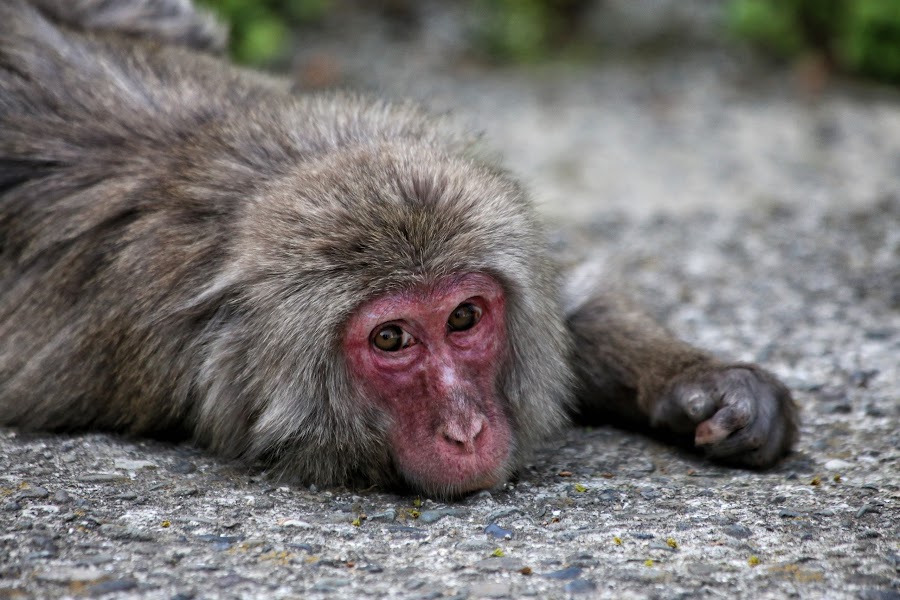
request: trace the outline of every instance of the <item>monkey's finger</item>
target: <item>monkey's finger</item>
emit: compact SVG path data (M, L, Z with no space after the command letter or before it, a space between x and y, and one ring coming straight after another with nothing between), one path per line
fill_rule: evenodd
M757 411L756 417L750 424L734 432L723 440L703 446L708 457L733 464L757 467L771 464L784 451L785 445L789 443L789 432L788 423L775 412L763 407L773 407L777 399L770 395L758 400L761 410Z
M662 397L655 407L652 422L654 426L665 427L677 432L688 433L693 432L697 424L713 416L719 406L714 394L710 392L709 386L701 382L691 381L676 384Z
M705 446L721 442L727 438L733 433L747 426L753 419L755 415L756 401L752 395L743 390L730 393L725 400L725 405L710 418L700 423L695 430L695 444L699 446Z
M698 423L707 419L714 415L718 404L714 395L707 388L699 386L686 386L677 392L677 402L681 409L692 423Z

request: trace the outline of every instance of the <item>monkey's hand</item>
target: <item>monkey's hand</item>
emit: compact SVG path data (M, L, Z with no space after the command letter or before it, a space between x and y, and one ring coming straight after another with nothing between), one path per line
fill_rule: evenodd
M797 437L798 427L797 409L789 391L776 377L756 365L739 363L727 365L715 363L705 363L687 369L673 377L657 400L651 414L651 425L687 434L693 432L695 445L703 448L708 457L718 461L752 467L765 467L774 463L790 449Z

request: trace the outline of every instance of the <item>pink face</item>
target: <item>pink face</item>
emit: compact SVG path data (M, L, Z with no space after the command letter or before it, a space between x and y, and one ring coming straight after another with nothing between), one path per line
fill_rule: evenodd
M343 341L351 375L364 396L391 416L390 442L393 456L406 480L428 491L451 494L490 487L507 478L512 435L498 392L498 378L506 346L503 290L492 277L482 274L468 274L373 299L360 307L351 318Z

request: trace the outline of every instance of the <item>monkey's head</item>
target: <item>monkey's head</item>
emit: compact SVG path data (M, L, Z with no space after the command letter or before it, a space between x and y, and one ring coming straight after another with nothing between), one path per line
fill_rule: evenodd
M230 299L239 324L218 347L227 350L215 372L229 374L244 399L263 399L240 416L249 414L246 455L274 457L286 476L326 484L362 482L400 483L443 497L494 486L509 477L536 443L566 423L569 398L568 338L560 315L554 273L529 202L509 176L482 163L426 145L377 143L331 152L261 190L238 231L234 263L220 289L233 289L237 296ZM232 441L211 434L211 442L224 450Z
M496 485L508 477L512 459L514 434L510 418L510 407L501 384L501 374L508 357L504 288L491 276L481 273L466 273L379 296L361 305L351 317L343 339L347 366L360 395L390 416L387 437L394 462L405 478L424 487L461 491Z

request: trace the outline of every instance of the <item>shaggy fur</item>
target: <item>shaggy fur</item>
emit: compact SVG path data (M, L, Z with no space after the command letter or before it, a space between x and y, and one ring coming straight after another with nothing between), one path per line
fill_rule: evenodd
M578 372L580 406L591 415L602 409L651 419L685 367L715 364L703 354L636 320L600 295L572 304L568 322L580 347L573 363L572 339L558 301L556 273L530 203L508 174L473 155L468 137L413 106L348 95L296 96L289 82L235 68L212 55L226 38L211 19L182 0L7 0L0 5L0 331L0 423L31 429L113 429L136 434L187 435L225 456L268 461L289 478L323 484L397 481L385 436L386 417L356 397L341 350L341 336L350 313L365 300L458 273L480 272L493 276L506 290L508 348L500 384L512 423L515 462L565 423L573 405L573 369ZM795 428L794 408L786 389L769 408L782 429L767 444L766 464L789 448ZM656 419L664 427L681 417Z
M340 351L342 327L351 311L364 299L459 272L492 273L509 291L509 337L513 342L503 384L522 452L563 424L569 391L568 342L539 228L520 189L504 173L467 157L467 142L415 108L351 96L296 97L283 81L248 74L217 60L169 46L61 30L18 0L0 9L5 28L0 38L0 234L3 240L0 279L0 418L7 424L39 429L112 428L139 434L185 430L221 454L252 459L269 454L287 474L326 484L353 479L378 480L391 474L384 449L381 418L362 409L349 386Z

